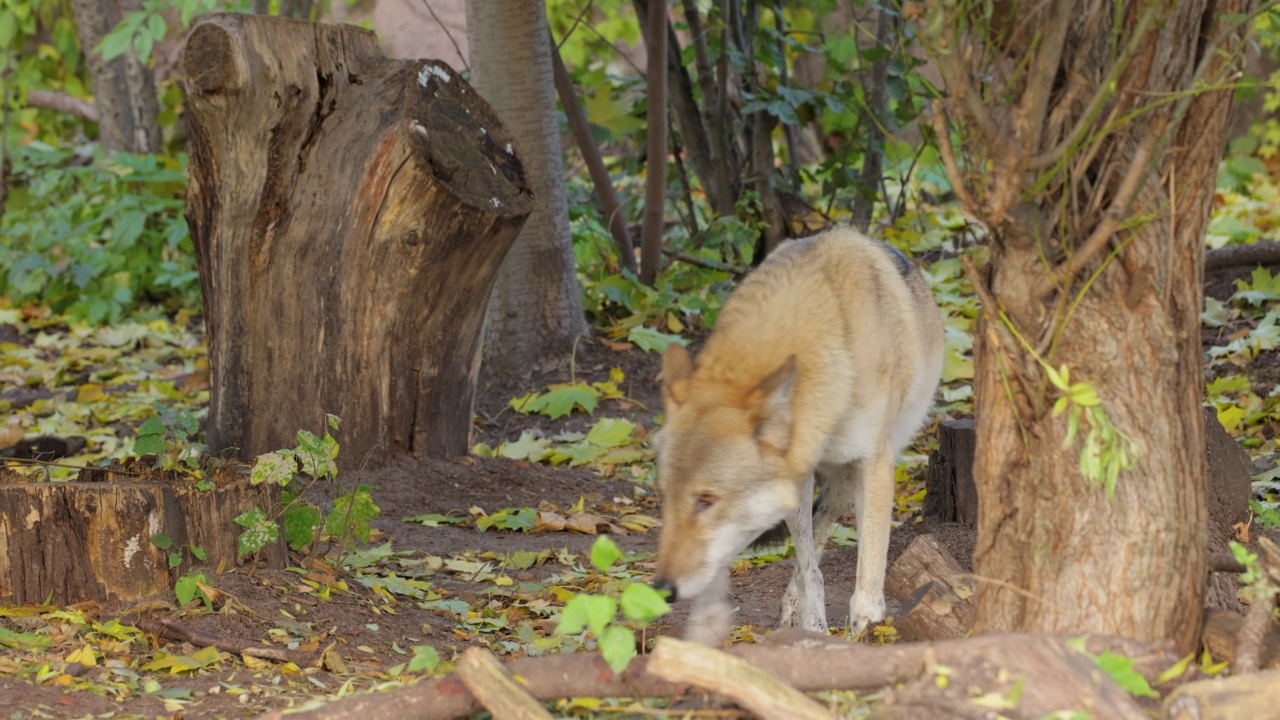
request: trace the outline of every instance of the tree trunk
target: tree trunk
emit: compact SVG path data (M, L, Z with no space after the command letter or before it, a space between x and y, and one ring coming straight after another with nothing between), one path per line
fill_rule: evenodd
M573 257L556 112L550 38L544 6L538 3L501 3L488 0L467 0L466 7L472 81L481 95L487 99L518 143L537 202L534 211L501 266L488 317L488 371L499 377L526 377L539 362L567 357L575 338L586 331Z
M340 415L342 452L354 464L380 464L393 452L445 457L467 452L484 312L498 267L533 205L513 141L489 106L449 66L437 61L388 61L378 53L375 34L350 26L320 25L257 15L205 15L191 31L183 59L191 134L187 216L197 253L210 339L212 382L207 438L211 452L233 448L246 457L293 445L298 427L322 430L325 412Z
M993 229L990 262L983 277L969 266L986 311L976 331L977 450L974 472L980 498L974 575L988 581L980 585L974 631L1102 632L1146 639L1173 638L1185 652L1196 648L1206 579L1206 475L1202 411L1200 316L1204 236L1232 95L1228 89L1186 96L1186 102L1153 102L1196 87L1197 78L1218 82L1226 63L1212 41L1220 41L1232 13L1244 13L1248 0L1167 4L1100 2L1093 13L1077 8L1070 0L1038 5L1018 28L1034 28L1034 42L1014 35L989 42L988 49L1007 53L1027 73L1012 82L1009 110L992 111L957 70L964 59L976 56L958 48L944 72L952 93L952 111L968 118L972 138L998 170L990 176L969 179L976 192L960 196ZM1054 389L1038 357L1052 367L1068 366L1070 383L1090 382L1120 436L1131 440L1134 462L1114 479L1114 497L1085 476L1081 464L1088 432L1106 424L1088 420L1088 408L1051 412L1062 392ZM1078 435L1064 445L1071 412L1085 412ZM1226 41L1227 54L1239 47L1239 33ZM1103 461L1121 459L1120 450L1099 453Z
M94 104L97 110L99 127L99 140L103 148L110 152L155 153L161 149L162 139L158 118L158 102L153 73L148 65L140 61L136 52L132 48L109 62L104 60L98 46L104 36L114 29L127 13L141 8L141 0L72 0L71 4L94 93Z

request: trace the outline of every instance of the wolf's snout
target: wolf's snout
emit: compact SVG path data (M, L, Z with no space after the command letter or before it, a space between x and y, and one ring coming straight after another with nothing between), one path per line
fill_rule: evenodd
M666 578L658 578L653 583L654 590L667 593L666 599L669 603L677 601L677 593L675 584Z

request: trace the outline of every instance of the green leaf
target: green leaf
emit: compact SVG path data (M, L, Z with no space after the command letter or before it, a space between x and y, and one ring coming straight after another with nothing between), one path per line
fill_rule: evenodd
M552 386L547 392L528 401L524 406L528 411L542 413L554 420L570 414L576 406L589 414L594 412L597 405L598 391L585 383L568 384Z
M153 545L162 550L169 550L174 546L174 542L170 536L163 532L159 532L152 535L150 539Z
M347 537L347 532L362 543L368 543L371 529L370 521L380 515L380 508L373 502L369 485L362 484L349 494L339 497L335 500L333 509L326 518L324 532L335 537Z
M292 450L282 450L262 454L257 457L250 475L251 484L255 486L265 483L272 483L284 486L288 484L298 470L298 463Z
M191 672L208 667L221 660L221 653L214 647L206 647L188 656L167 654L158 650L156 659L142 666L140 670L169 670L171 674L177 674L183 672Z
M123 23L103 38L98 48L105 61L109 62L122 55L130 46L133 36L132 28L126 27Z
M207 559L207 555L201 547L193 545L189 547L191 553L199 562L205 562Z
M293 451L301 466L301 472L316 478L327 477L332 478L337 476L337 470L335 460L339 452L339 445L333 437L327 434L322 438L315 435L305 430L299 430L297 434L298 447Z
M626 587L621 595L620 604L624 617L642 626L646 626L671 610L670 606L660 593L648 584L633 582Z
M51 644L52 638L42 635L12 631L0 625L0 647L8 647L23 650L40 650Z
M1116 684L1134 696L1143 697L1158 697L1157 693L1152 689L1144 677L1133 669L1135 663L1134 659L1104 651L1101 655L1096 656L1094 660L1098 667L1108 674Z
M599 535L591 547L591 562L597 569L604 571L613 565L621 556L621 552L612 539L607 535Z
M10 10L0 10L0 48L9 49L17 35L17 20Z
M622 418L602 418L593 425L586 435L586 441L604 447L615 447L628 444L633 441L635 426L632 422Z
M556 629L557 634L575 634L582 631L583 627L589 627L597 638L601 637L606 625L613 620L617 610L617 601L609 596L580 593L569 600L562 612L561 619Z
M483 532L491 527L507 530L523 531L532 529L537 523L537 511L532 508L520 508L518 509L503 509L491 514L481 516L475 520L476 528Z
M283 512L281 518L287 542L295 550L300 550L311 544L314 537L314 530L320 525L321 517L319 509L309 503L295 503Z
M550 448L550 441L544 438L537 437L535 433L528 431L524 431L518 440L511 442L504 442L497 448L496 455L505 458L516 460L538 461L545 455Z
M162 435L158 434L137 435L134 441L133 454L139 457L149 455L164 455L167 449L165 440Z
M663 352L672 344L687 345L687 341L679 336L666 333L644 326L635 326L628 332L627 340L646 352Z
M175 583L174 591L180 606L184 607L198 597L202 599L207 607L212 608L211 599L199 587L198 583L206 583L206 578L201 572L180 577Z
M430 513L421 515L403 518L403 522L412 522L419 523L428 527L438 527L444 525L454 525L462 523L466 521L466 517L458 516L443 515L436 513Z
M269 518L261 508L255 507L234 518L235 522L246 529L239 534L237 553L239 557L258 552L270 542L277 541L279 528L277 523Z
M440 661L439 655L434 647L429 645L414 646L414 655L408 664L408 670L412 672L429 672L435 669L439 665Z
M636 654L636 640L633 632L625 627L617 625L610 625L604 629L603 634L599 636L598 642L603 658L615 674L620 674L624 671Z

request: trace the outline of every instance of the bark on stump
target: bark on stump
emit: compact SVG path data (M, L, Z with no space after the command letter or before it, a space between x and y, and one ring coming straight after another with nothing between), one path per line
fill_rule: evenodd
M243 458L293 445L298 427L322 430L325 412L341 416L343 455L357 463L380 465L391 452L444 457L468 450L481 326L497 268L534 205L516 147L487 103L448 66L438 61L390 61L379 55L375 34L358 28L237 14L210 14L197 20L182 56L190 134L187 217L197 255L208 325L212 382L207 438L211 452L234 448Z
M232 519L256 505L269 513L280 503L279 486L265 484L254 488L234 466L214 475L215 488L205 491L167 480L162 473L149 473L138 464L131 468L84 469L73 483L36 483L16 473L0 470L0 605L51 602L60 606L83 601L129 601L167 593L179 572L194 566L235 565L239 528ZM287 554L282 539L263 548L259 561L268 566L282 568ZM150 540L157 532L167 534L183 557L181 566L170 570L167 552ZM206 552L206 560L200 564L188 550L193 544Z

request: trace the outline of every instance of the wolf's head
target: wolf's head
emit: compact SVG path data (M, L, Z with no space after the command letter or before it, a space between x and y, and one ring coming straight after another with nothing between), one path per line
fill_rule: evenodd
M663 509L663 524L654 586L668 590L671 598L694 598L705 591L738 553L797 506L797 488L785 458L792 430L791 400L796 380L796 363L794 355L762 378L735 381L697 376L687 350L674 344L664 354L663 368L666 423L657 438L658 483Z

